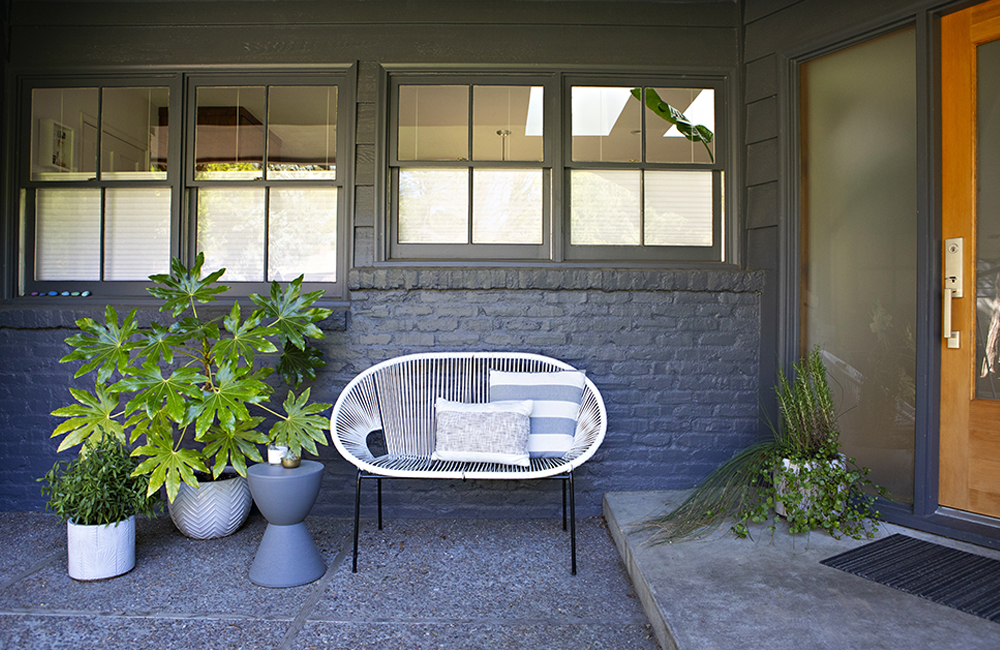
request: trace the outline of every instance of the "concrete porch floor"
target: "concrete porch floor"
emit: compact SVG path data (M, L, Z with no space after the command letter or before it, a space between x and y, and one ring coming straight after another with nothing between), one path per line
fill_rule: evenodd
M666 503L679 503L684 492L632 492L605 494L605 517L662 648L685 650L725 650L739 648L767 648L771 650L839 650L952 648L994 650L1000 647L1000 625L820 564L821 560L866 543L848 539L836 540L824 533L791 536L778 525L775 535L758 524L751 539L738 539L728 532L728 524L704 539L655 546L643 543L649 534L628 534L633 525L666 511ZM883 523L877 537L900 533L998 559L1000 552Z
M220 649L397 648L409 650L446 648L523 649L590 648L656 650L657 643L602 517L578 520L579 574L570 575L570 540L559 519L507 520L455 519L387 519L381 533L371 519L363 521L358 574L350 573L351 520L310 516L306 522L328 566L325 577L307 586L272 590L249 583L248 570L267 523L255 510L248 522L232 536L217 540L192 541L179 533L165 514L158 519L137 521L137 564L130 574L89 584L71 580L66 573L66 528L52 515L37 513L0 513L0 649Z
M643 545L644 535L624 532L683 495L677 492L608 493L605 498L605 517L578 520L579 575L569 575L569 539L558 520L387 519L381 533L370 519L363 523L358 575L350 573L350 520L310 516L306 521L329 567L323 578L307 586L269 590L249 583L247 573L266 524L256 512L238 533L220 540L192 541L178 533L167 516L137 522L137 566L126 576L92 583L73 582L66 573L65 528L54 516L38 513L0 513L0 649L237 648L282 650L316 648L547 648L726 650L732 648L806 649L935 648L1000 649L1000 625L822 566L819 561L865 542L833 539L824 534L796 536L757 530L754 540L739 540L722 531L702 540L662 546ZM1000 553L888 525L880 535L899 532L994 557Z

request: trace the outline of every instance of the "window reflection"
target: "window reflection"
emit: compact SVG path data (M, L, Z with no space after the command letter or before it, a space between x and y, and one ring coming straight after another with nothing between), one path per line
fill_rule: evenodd
M101 147L101 175L103 179L116 180L137 180L166 179L168 160L168 127L169 89L164 87L145 87L141 88L105 88L102 92L101 119L102 128Z
M195 178L200 180L217 179L252 179L261 177L263 169L264 123L265 114L264 105L265 94L263 87L198 87L197 92L197 121L195 138Z

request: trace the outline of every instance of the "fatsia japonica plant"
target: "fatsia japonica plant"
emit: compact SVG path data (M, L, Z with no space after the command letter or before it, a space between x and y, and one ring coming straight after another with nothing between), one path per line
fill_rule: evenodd
M216 284L225 268L202 276L203 254L199 254L190 269L173 258L170 274L152 275L149 293L164 301L159 311L170 312L172 322L140 328L134 308L122 321L113 306L106 306L104 324L86 317L75 322L81 331L65 341L75 349L59 361L82 361L75 378L96 372L95 390L69 389L77 403L53 411L53 415L65 418L51 436L64 436L58 451L111 436L131 442L133 455L141 458L134 475L149 475L148 495L164 486L172 503L182 482L198 488L198 471L203 479L217 480L229 464L244 477L248 461L262 461L258 446L278 441L299 456L303 449L316 454L316 443L326 444L327 419L321 415L331 404L311 403L309 387L297 395L289 388L282 402L265 380L276 370L286 383L297 390L303 381L315 379L317 369L325 365L319 350L306 344L308 339L325 338L316 323L329 315L331 310L313 307L323 291L302 294L302 276L282 286L273 281L268 296L249 295L256 308L245 319L238 301L224 314L210 319L199 314L198 304L212 303L230 288ZM269 416L273 422L265 434L263 425Z

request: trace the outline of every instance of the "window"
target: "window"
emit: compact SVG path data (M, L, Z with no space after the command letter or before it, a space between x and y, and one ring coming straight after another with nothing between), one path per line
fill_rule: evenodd
M716 121L718 95L723 86L718 79L695 85L683 85L659 78L629 79L636 83L623 86L621 76L611 79L550 76L459 76L399 74L391 77L390 147L391 195L388 258L578 261L721 261L725 162Z
M30 142L27 171L22 184L21 293L28 295L89 292L117 295L143 295L148 275L167 272L172 255L191 260L197 252L205 253L207 269L226 267L225 282L242 283L247 292L264 290L270 280L288 281L300 275L335 298L343 295L344 191L337 155L344 135L337 122L344 96L342 78L336 75L262 77L169 75L153 82L137 79L80 87L67 84L29 88ZM186 124L176 119L185 105Z
M171 86L139 83L126 86L33 88L31 94L29 190L24 193L26 212L32 219L35 243L24 251L24 263L34 283L58 282L60 289L82 291L100 281L137 281L170 268L173 188L167 170L171 163L168 144Z
M396 125L392 140L392 181L396 200L392 218L392 253L399 257L488 257L494 259L547 259L551 164L547 164L543 134L544 87L529 80L470 84L444 83L436 77L431 84L414 78L394 86Z

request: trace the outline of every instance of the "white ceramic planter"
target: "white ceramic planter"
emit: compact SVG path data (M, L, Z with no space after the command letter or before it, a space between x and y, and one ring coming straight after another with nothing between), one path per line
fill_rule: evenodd
M236 531L246 521L252 502L252 497L246 479L233 472L230 479L200 482L200 487L195 489L182 482L177 496L168 507L169 514L176 527L186 536L196 539L210 539L227 536Z
M76 580L89 581L111 578L128 572L135 566L135 516L110 525L76 525L70 520L67 524L68 571L70 577Z

